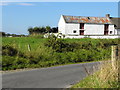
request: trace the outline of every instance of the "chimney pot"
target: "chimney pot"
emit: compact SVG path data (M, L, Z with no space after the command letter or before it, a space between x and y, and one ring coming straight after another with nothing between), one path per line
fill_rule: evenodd
M106 17L109 18L110 18L110 14L106 14Z

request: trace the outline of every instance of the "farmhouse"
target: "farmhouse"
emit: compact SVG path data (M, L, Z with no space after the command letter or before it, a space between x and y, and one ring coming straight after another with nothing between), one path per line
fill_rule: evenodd
M58 32L63 35L67 38L81 38L85 37L96 38L119 38L120 32L120 18L112 17L110 17L110 14L106 14L106 16L104 17L92 17L76 16L71 16L61 15L58 25Z

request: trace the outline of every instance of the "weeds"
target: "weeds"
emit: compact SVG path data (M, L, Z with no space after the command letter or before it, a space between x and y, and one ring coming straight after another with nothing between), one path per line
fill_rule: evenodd
M87 75L88 73L88 77L84 79L75 85L71 87L73 88L120 88L120 82L118 80L119 76L118 75L119 71L118 70L119 66L118 68L118 64L116 64L116 66L115 70L112 66L111 62L106 62L100 65L101 66L100 70L95 73L92 75L89 74L88 71L85 66L84 66L86 73ZM120 64L120 61L117 62Z

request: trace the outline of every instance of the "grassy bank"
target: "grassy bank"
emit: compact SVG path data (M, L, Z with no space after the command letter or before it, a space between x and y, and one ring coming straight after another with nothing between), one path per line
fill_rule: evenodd
M113 44L117 44L118 43L118 39L92 39L88 38L78 39L60 39L53 37L51 37L47 39L42 38L38 36L36 37L3 37L2 40L2 62L2 70L11 70L27 68L32 68L47 67L52 66L65 64L72 63L76 63L93 61L106 60L110 58L111 47L109 47Z
M118 76L119 78L118 74L119 70L118 72L118 66L120 63L116 65L116 68L115 69L113 68L111 63L106 63L102 65L101 64L101 69L97 72L92 75L89 76L78 83L72 86L72 88L112 88L116 89L119 88L120 90L120 82L118 82Z

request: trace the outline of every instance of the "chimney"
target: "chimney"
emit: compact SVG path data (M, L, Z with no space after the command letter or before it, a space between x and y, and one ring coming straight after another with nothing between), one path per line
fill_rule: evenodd
M110 14L106 14L106 18L110 18Z

